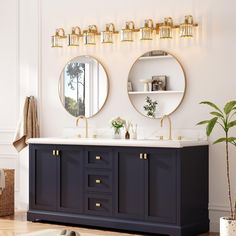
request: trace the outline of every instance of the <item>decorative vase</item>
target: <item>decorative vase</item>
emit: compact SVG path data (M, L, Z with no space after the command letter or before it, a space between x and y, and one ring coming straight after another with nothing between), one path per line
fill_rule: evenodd
M114 129L113 138L116 139L121 139L121 130L119 129Z
M220 236L231 236L236 235L236 220L232 220L228 218L230 217L221 217L220 220Z

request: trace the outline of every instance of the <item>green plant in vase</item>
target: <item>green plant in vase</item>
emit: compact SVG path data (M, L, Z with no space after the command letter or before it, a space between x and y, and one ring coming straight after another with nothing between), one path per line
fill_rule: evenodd
M229 132L236 124L236 120L234 119L236 112L236 101L231 101L225 104L224 108L220 109L217 105L209 101L204 101L199 104L204 104L209 106L214 109L210 113L211 116L209 120L205 120L198 123L197 125L206 125L206 133L209 137L213 130L216 126L220 127L223 131L224 135L215 140L213 144L221 143L225 143L226 170L228 190L228 195L230 210L230 217L221 217L221 234L222 236L226 235L230 235L236 228L236 199L234 205L233 202L231 190L230 168L229 153L229 144L230 144L236 147L236 137L230 136Z
M118 117L116 118L115 118L111 120L111 125L113 129L114 127L114 138L120 138L120 129L124 127L125 123L125 120L119 117Z
M157 101L152 101L152 100L148 95L145 100L147 104L143 106L144 110L147 112L147 116L154 118L155 118L156 107L158 103Z

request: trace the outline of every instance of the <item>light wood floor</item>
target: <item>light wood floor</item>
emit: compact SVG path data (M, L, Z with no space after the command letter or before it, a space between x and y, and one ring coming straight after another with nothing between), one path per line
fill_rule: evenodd
M14 216L2 217L0 217L0 236L13 236L31 232L38 231L44 229L72 229L82 233L99 235L106 236L130 236L139 235L137 234L131 234L123 232L116 232L104 230L93 229L87 228L83 228L67 226L52 224L27 222L26 219L26 213L24 212L16 212ZM203 236L218 236L219 234L214 233L211 233L202 235Z

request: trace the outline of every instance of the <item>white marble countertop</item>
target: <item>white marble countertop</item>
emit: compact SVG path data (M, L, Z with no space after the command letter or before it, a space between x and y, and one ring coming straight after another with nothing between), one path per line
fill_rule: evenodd
M55 138L51 137L53 138L33 138L28 140L29 145L30 144L49 144L76 145L84 145L105 146L119 146L140 147L160 147L175 148L179 148L191 146L197 146L208 145L208 141L206 140L157 140L152 139L142 140L136 140L114 139L107 139L93 138L95 139L89 138Z

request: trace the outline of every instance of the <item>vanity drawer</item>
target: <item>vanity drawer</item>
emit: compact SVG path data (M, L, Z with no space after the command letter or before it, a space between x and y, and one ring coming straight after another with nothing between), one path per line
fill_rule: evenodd
M101 171L87 170L85 174L86 177L85 182L86 189L87 191L104 192L111 193L112 191L112 173L108 171Z
M95 149L90 149L86 150L86 165L87 167L100 168L111 168L112 166L112 150L108 148L99 148Z
M90 194L86 194L85 197L85 204L86 202L85 208L85 212L88 214L110 216L112 215L112 199L110 195L106 195Z

